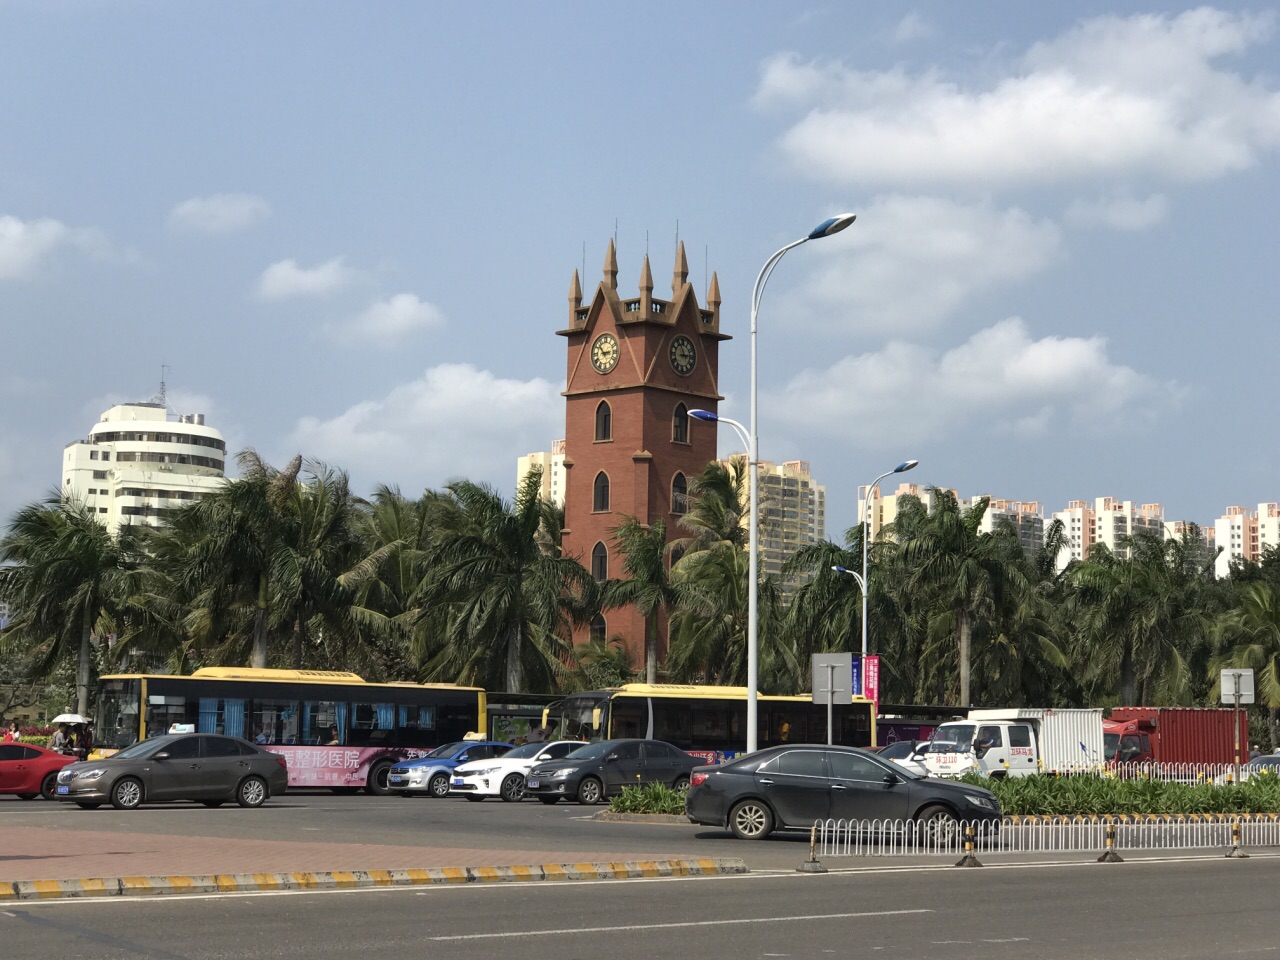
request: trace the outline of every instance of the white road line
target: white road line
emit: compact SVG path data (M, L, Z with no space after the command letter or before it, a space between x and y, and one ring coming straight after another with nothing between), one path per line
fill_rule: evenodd
M572 934L657 930L751 924L892 916L933 913L931 909L906 909L900 910L796 916L787 916L650 924L534 930L428 937L432 941L458 941Z

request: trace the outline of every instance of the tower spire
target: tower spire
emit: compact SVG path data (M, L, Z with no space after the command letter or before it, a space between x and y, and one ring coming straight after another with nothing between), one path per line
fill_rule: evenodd
M578 270L575 268L568 296L571 310L575 310L581 306L583 295Z
M679 292L687 282L688 274L688 265L683 241L678 241L672 284L672 290L673 296L678 296Z
M604 266L604 281L609 288L616 291L617 287L617 281L618 269L615 244L613 239L610 239L606 255Z
M720 307L722 302L717 273L713 272L711 278L707 294L707 304L710 308L716 321L718 321Z
M648 253L644 256L639 286L641 301L641 316L645 318L650 316L652 305L653 282Z

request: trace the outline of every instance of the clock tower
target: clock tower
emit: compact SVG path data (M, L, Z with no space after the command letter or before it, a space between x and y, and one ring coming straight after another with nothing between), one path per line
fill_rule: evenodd
M604 263L604 277L589 300L585 300L576 270L569 291L569 327L557 332L567 340L565 455L566 489L562 553L579 559L597 580L627 576L612 531L630 515L646 525L661 519L666 525L668 542L689 535L680 526L690 483L717 454L715 425L707 422L692 430L689 409L717 410L718 401L718 347L728 336L720 332L720 297L717 277L713 273L704 308L691 287L683 242L677 247L670 299L656 299L648 255L643 260L637 297L622 300L617 289L618 266L614 243L610 241ZM574 641L622 638L632 668L644 668L646 620L629 607L605 611L596 622L575 632ZM666 623L660 622L659 663L666 654Z

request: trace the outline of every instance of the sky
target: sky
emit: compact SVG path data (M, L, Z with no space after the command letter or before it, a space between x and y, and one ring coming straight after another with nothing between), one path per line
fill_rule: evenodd
M858 214L848 231L791 250L770 279L759 314L759 444L763 460L806 460L827 491L829 538L856 523L858 487L908 457L921 461L909 480L1043 505L1046 513L1101 496L1165 505L1166 519L1210 524L1228 505L1280 501L1280 449L1273 438L1280 205L1280 14L1269 5L804 2L492 3L0 2L0 519L58 487L63 445L83 437L110 404L153 399L163 378L175 413L205 413L234 451L251 448L279 466L298 452L347 471L358 495L386 483L411 496L463 476L514 494L516 458L563 437L567 294L575 268L590 298L616 236L621 294L635 295L646 251L660 292L681 239L700 298L714 270L722 290L721 415L749 419L749 298L765 259L833 213ZM729 429L720 430L722 455L742 448Z

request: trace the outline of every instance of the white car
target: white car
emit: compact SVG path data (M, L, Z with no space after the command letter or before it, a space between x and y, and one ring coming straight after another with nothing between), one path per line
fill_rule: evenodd
M524 795L526 774L538 763L562 759L586 744L585 741L532 742L517 747L500 757L466 763L455 768L450 785L450 794L462 795L472 801L480 801L490 796L497 796L508 802L520 801Z
M922 757L932 748L932 741L908 741L896 741L886 746L879 751L879 756L894 763L923 776L930 775Z

